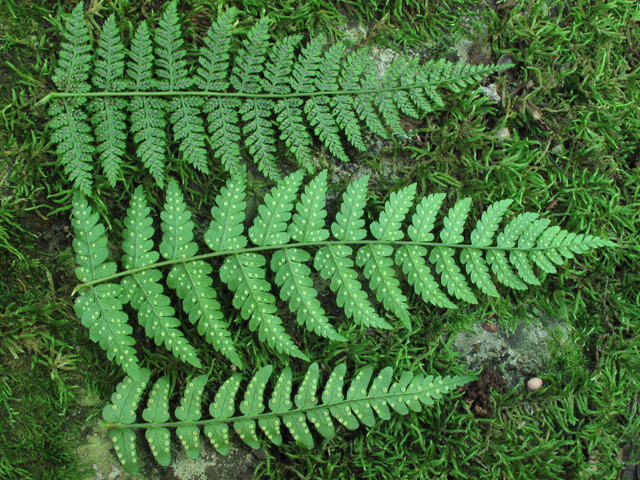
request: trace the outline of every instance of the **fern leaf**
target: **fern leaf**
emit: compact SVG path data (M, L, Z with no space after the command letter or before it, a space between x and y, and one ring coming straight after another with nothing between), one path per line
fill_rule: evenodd
M216 19L212 21L212 24L203 40L205 44L200 50L198 61L200 65L197 70L197 76L193 79L200 89L206 91L224 91L229 85L227 75L230 43L233 26L239 12L236 8L231 7Z
M276 383L271 398L268 403L269 409L275 413L283 413L292 409L294 403L290 400L292 388L292 376L291 369L287 367L283 370ZM271 442L278 446L282 444L282 437L280 427L280 420L276 417L258 418L258 424L260 428Z
M84 326L89 329L89 337L106 351L108 359L113 360L131 375L136 375L139 369L136 351L131 345L136 344L131 335L134 330L126 324L127 316L123 311L121 301L117 298L120 292L120 286L112 283L104 283L82 290L75 302L74 309ZM76 275L80 281L87 282L110 276L116 272L118 266L113 262L105 262L108 256L107 240L104 234L105 229L98 221L98 213L93 214L86 200L80 193L76 192L73 199L73 225L76 239L72 240L78 266L75 270Z
M498 250L490 250L486 256L487 262L492 268L498 281L511 288L522 290L526 290L526 286L511 269L504 251ZM539 215L527 212L519 215L511 222L506 226L502 233L499 234L497 240L497 247L510 248L514 246L516 241L520 236Z
M280 179L280 175L274 154L276 152L273 125L269 119L276 104L270 100L258 99L252 99L247 100L241 107L239 112L242 116L243 121L247 122L243 129L243 134L248 135L245 139L245 143L248 147L249 153L257 159L259 169L266 176L274 180Z
M522 280L529 284L536 285L540 284L532 268L527 253L520 251L512 251L509 256L509 260L516 268L518 274ZM546 219L537 219L531 223L518 240L518 248L533 248L537 239L550 224L550 220Z
M310 123L315 129L315 133L325 144L332 154L344 162L350 161L343 148L338 133L338 128L329 109L330 102L329 97L322 97L313 97L307 100L305 104L304 110Z
M315 80L316 88L320 91L333 91L338 90L338 76L340 69L340 64L345 47L343 43L339 42L331 47L325 53L318 69L318 76Z
M330 287L332 291L338 294L337 301L338 306L344 307L346 315L353 318L355 323L380 328L391 328L391 326L376 313L367 298L367 294L362 289L362 285L357 280L358 273L352 268L354 264L350 257L352 253L352 248L345 245L321 247L314 260L314 265L316 269L325 280L331 279ZM364 213L364 207L366 203L366 193L369 177L365 175L349 186L343 196L341 211L337 214L336 219L331 228L334 237L342 241L355 241L363 239L367 232L363 229L364 221L360 219Z
M423 405L432 406L445 395L476 378L472 376L436 377L404 372L398 381L392 384L394 371L389 367L382 370L372 381L373 367L367 366L358 371L344 394L346 364L339 365L331 373L318 403L318 366L315 362L309 368L292 402L290 398L293 391L292 374L288 367L277 378L270 400L265 402L264 397L273 369L270 364L259 369L248 384L237 416L234 402L243 378L236 373L221 386L209 408L212 418L197 421L205 426L205 434L220 453L226 455L229 451L228 423L233 423L234 429L245 443L258 449L260 445L255 420L270 441L278 445L282 443L282 425L288 429L295 442L308 449L314 446L311 425L326 439L334 438L335 432L332 417L349 429L354 430L362 424L371 427L375 425L374 410L382 420L391 419L389 405L399 414L406 415L409 411L420 412ZM114 393L113 404L107 405L103 413L103 425L114 438L120 432L132 433L132 428L147 428L156 429L164 424L177 428L176 434L186 439L182 433L185 428L191 435L199 429L188 424L199 419L200 415L177 415L179 422L133 423L138 399L128 403L124 397L116 399ZM199 402L200 392L206 383L206 375L190 381L180 408L186 398L192 411ZM126 387L144 387L149 377L148 370L144 369L142 381L137 383L128 376L117 388L117 392L126 392ZM122 465L129 471L139 466L129 462ZM190 447L186 452L192 457L194 450ZM110 409L115 406L114 415ZM296 409L292 410L294 401Z
M368 128L377 135L383 138L390 138L389 134L380 120L374 106L374 102L379 103L380 101L377 94L362 94L355 97L355 107L360 119L364 121ZM369 63L365 63L363 70L365 77L361 82L361 88L364 90L379 88L379 84L375 78L375 67ZM383 110L385 115L389 115L389 110Z
M172 266L166 278L169 287L176 289L184 310L207 340L238 365L241 359L236 357L212 287L212 267L204 260L211 257L225 256L218 274L233 293L233 304L252 331L258 331L258 339L282 353L307 359L284 329L265 270L267 260L263 251L272 251L270 265L282 299L287 301L299 324L331 340L345 340L334 330L317 298L309 266L313 254L315 267L337 295L337 305L358 325L391 329L370 303L352 259L355 245L359 247L356 259L383 309L392 312L410 327L407 305L390 259L396 246L395 261L416 291L425 301L444 308L456 308L435 280L424 260L430 247L430 260L451 295L474 302L475 296L467 282L467 277L486 294L498 293L488 273L489 265L499 282L517 289L538 281L530 260L546 268L590 249L614 245L607 240L568 232L531 213L521 214L504 227L493 246L493 239L510 201L497 202L488 207L470 235L470 245L462 244L464 225L470 209L470 199L459 201L449 210L440 233L440 242L434 242L434 224L445 195L436 193L421 199L407 231L411 242L405 242L402 223L414 200L415 184L391 195L378 219L369 226L372 240L367 238L364 219L368 177L362 177L347 187L340 210L331 226L331 237L325 227L327 175L324 171L306 187L298 204L294 204L303 175L301 170L283 179L267 193L247 234L256 247L249 247L244 231L246 202L244 174L230 179L218 195L205 241L214 252L200 256L193 238L194 226L176 181L170 183L165 208L161 214L163 235L160 251ZM104 230L80 193L74 199L74 225L78 239L73 243L79 265L76 272L82 283L76 310L94 341L99 341L109 355L131 372L138 368L121 302L131 302L147 332L183 360L197 364L193 350L176 327L179 323L159 281L163 278L151 238L155 233L141 186L135 192L125 220L123 272L116 273L115 264L106 261L108 254ZM324 425L317 417L288 422L298 431L306 420ZM224 450L222 431L216 428L210 433ZM463 274L453 258L457 249L467 275ZM110 283L115 277L122 277L121 285ZM315 255L307 249L319 247Z
M163 294L163 288L159 282L162 278L161 272L155 268L130 275L124 278L121 284L123 292L121 299L125 302L130 301L133 308L137 310L139 322L145 329L146 335L154 339L156 346L164 343L165 347L180 359L197 367L201 367L201 363L197 358L194 350L181 332L175 328L181 323L173 316L175 312L168 297ZM150 240L154 233L152 222L142 188L140 185L133 194L125 221L125 239L123 246L125 253L123 257L123 266L127 269L138 268L155 263L159 257L158 253L151 250L154 241Z
M361 151L366 151L366 147L362 138L362 134L354 108L354 101L353 97L347 96L337 96L332 99L332 105L334 109L336 121L340 127L345 133L349 141L353 146ZM360 89L359 80L363 70L366 57L363 50L359 50L347 56L344 62L344 66L340 75L339 83L342 89L351 91Z
M324 40L324 36L319 36L311 39L309 43L302 49L297 61L294 66L290 81L291 86L295 92L304 93L313 92L315 89L314 81L321 62L321 51Z
M203 110L207 114L208 130L211 135L210 140L214 156L220 159L225 168L234 175L239 175L245 173L245 168L241 163L242 159L240 151L240 130L237 125L238 121L238 109L241 104L240 100L233 98L214 98L207 101Z
M263 17L255 26L250 29L247 39L243 41L244 49L240 49L237 53L235 59L235 63L231 73L231 84L238 92L255 93L259 93L262 89L262 83L259 75L263 70L263 66L269 38L268 31L272 21L267 17Z
M191 86L192 81L188 76L188 72L186 68L187 63L185 59L186 51L181 48L184 42L182 38L177 11L177 0L169 2L164 13L159 22L158 27L154 32L154 40L157 46L155 50L156 75L162 79L157 81L157 86L160 90L171 91L182 90Z
M158 89L168 91L183 90L189 88L193 82L188 76L187 63L185 59L186 51L181 48L183 44L177 12L177 0L169 3L155 31L154 38L156 45L156 75L162 79L157 81ZM173 125L174 139L180 142L179 151L183 154L186 161L204 173L209 173L205 143L204 129L202 120L199 115L204 102L201 97L193 96L179 96L167 103L167 110L172 113L170 120Z
M230 67L230 46L238 11L232 7L213 21L197 57L195 72L191 78L176 0L166 6L153 31L153 43L147 24L142 22L131 39L127 69L128 83L122 80L124 50L113 18L105 22L94 63L93 83L100 91L92 91L86 80L91 61L88 28L81 8L76 8L65 24L67 43L63 44L60 63L54 76L58 89L41 101L55 100L50 110L59 160L76 185L88 194L90 190L93 132L97 138L100 163L111 185L115 185L126 150L125 121L128 115L138 156L160 186L164 186L164 166L169 148L165 129L168 115L180 157L201 172L209 173L207 144L226 169L235 175L244 172L241 151L244 144L266 176L278 180L276 133L302 166L310 172L314 172L311 135L301 113L332 154L344 161L348 160L340 138L342 132L356 149L366 151L360 120L375 134L390 139L389 132L401 132L400 113L417 117L424 111L432 111L430 104L444 105L437 89L446 84L453 91L478 82L481 76L501 68L497 66L454 67L448 62L429 63L418 69L417 58L409 60L399 56L380 80L364 48L343 57L345 46L339 42L322 53L324 37L313 38L294 59L301 35L288 36L269 47L269 32L272 22L268 17L262 18L248 32ZM83 106L90 92L91 129ZM209 139L200 114L207 113ZM242 132L238 126L239 113L244 123Z
M265 408L264 395L267 384L273 370L272 365L267 365L259 370L254 376L249 383L244 399L240 404L240 411L246 416L256 416L261 414ZM256 432L256 424L254 419L248 419L234 422L234 429L245 443L255 449L260 448L260 444Z
M278 101L275 106L275 113L278 115L276 120L279 126L281 132L280 139L285 141L286 145L295 156L301 166L303 166L309 173L314 173L313 157L311 149L312 139L302 121L302 111L300 107L303 103L301 99L290 98Z
M242 377L239 373L235 373L221 386L209 407L209 413L213 419L225 419L232 418L235 411L235 398L240 387ZM229 429L226 423L205 424L205 434L210 440L216 450L222 455L228 455L230 449L229 438Z
M240 250L246 246L248 242L247 238L242 234L244 230L243 223L245 219L246 198L244 176L231 178L227 182L226 187L222 187L220 194L216 198L217 207L211 208L211 214L213 219L208 230L205 235L205 240L210 249L217 252L224 251Z
M111 403L105 406L102 413L105 422L116 423L126 426L134 423L136 418L136 410L142 398L142 394L149 381L150 371L145 368L138 371L136 375L128 376L117 386L116 391L111 398ZM116 454L120 462L127 471L135 475L139 470L139 465L136 448L136 436L133 429L124 427L110 432L110 437L113 443Z
M448 287L448 293L470 303L477 304L477 300L468 285L453 257L455 250L450 247L435 247L430 254L429 261L435 264L437 273L441 274L441 281L443 285ZM471 198L465 198L452 207L444 221L444 228L441 232L440 236L443 244L460 244L463 240L462 233L466 219L468 215L471 203Z
M182 302L183 309L189 316L191 323L198 325L198 333L205 336L206 340L218 351L230 359L236 365L242 369L242 363L233 343L226 324L222 321L223 317L215 290L211 288L212 280L210 275L213 270L209 264L202 261L195 261L187 263L173 265L167 277L167 286L175 290ZM167 202L161 215L162 220L163 240L159 249L162 256L168 260L195 256L198 251L197 245L192 241L194 224L190 221L191 215L187 209L176 181L172 180L169 184L167 190Z
M239 255L233 255L226 258L220 272L220 277L235 293L233 301L234 307L240 309L242 317L250 320L249 327L252 331L258 330L260 341L266 340L270 346L276 347L278 351L303 359L307 359L283 329L281 320L276 314L275 297L269 293L270 285L264 280L266 259L262 255L250 253ZM265 205L259 205L259 215L248 232L252 242L259 246L280 245L289 242L289 236L286 232L286 223L291 217L290 213L297 189L302 179L302 172L298 171L286 178L265 197ZM213 222L210 231L214 231L223 222ZM217 246L214 239L209 245ZM227 189L231 189L229 183Z
M457 308L440 289L425 262L427 251L425 247L414 245L400 247L396 253L396 264L402 267L403 271L407 276L409 283L414 286L416 293L422 296L424 301L442 308ZM408 230L409 238L415 242L431 242L434 238L433 231L435 218L445 198L446 194L433 194L423 198L412 218L412 224Z
M205 387L208 379L208 375L201 375L190 380L185 390L184 395L175 411L175 415L178 420L185 422L195 422L201 419L202 413L201 402ZM197 425L177 426L176 434L184 447L187 454L190 458L195 459L199 457L201 440L199 427Z
M147 404L147 408L142 412L142 416L145 422L152 423L164 423L168 422L170 418L169 409L169 381L168 377L161 377L154 385L151 390ZM171 462L171 452L170 431L164 427L151 427L146 430L145 435L149 444L150 449L157 462L163 466L168 466Z
M96 137L99 144L96 150L100 153L100 159L103 170L111 186L115 187L116 181L120 171L126 145L125 121L126 117L123 110L127 107L128 103L125 99L116 97L107 97L94 99L89 105L89 110L93 112L92 122L95 126ZM95 61L95 67L92 83L102 90L119 92L124 90L129 86L123 78L124 70L124 46L120 39L114 15L112 14L106 20L101 33L97 53L99 59Z
M294 59L294 49L299 44L302 39L302 35L292 35L278 41L270 51L269 56L269 60L264 69L264 79L262 80L263 88L266 92L273 94L289 94L291 90L288 84L288 77L292 70Z
M164 101L156 97L137 96L132 100L129 108L131 112L131 130L134 134L134 141L139 145L136 152L159 186L164 187L164 169L166 146L166 138L164 129L166 125L163 111L167 107ZM131 43L130 57L132 61L128 62L128 68L127 73L133 82L134 88L138 92L151 90L155 86L155 82L152 77L153 55L152 43L146 22L142 22L136 31Z
M475 246L490 246L493 241L493 237L508 207L512 202L512 200L503 200L490 205L483 214L481 219L470 236L471 244ZM489 273L486 263L482 257L482 251L478 249L473 249L465 248L461 253L460 259L462 264L466 266L466 270L472 282L478 286L483 293L495 297L499 297L499 295Z
M53 118L50 125L55 131L51 139L57 144L56 151L64 168L65 173L78 189L88 196L91 192L92 154L95 148L91 145L93 139L87 117L82 108L87 98L82 96L57 100L53 103L48 112ZM70 93L79 93L88 92L91 88L87 80L90 67L90 36L85 19L83 5L77 5L65 23L64 37L66 41L62 43L59 63L52 78L59 90Z
M387 244L366 245L359 249L356 259L356 264L364 269L364 276L370 280L370 289L376 292L376 296L386 309L390 310L402 321L406 328L410 329L410 318L406 299L399 287L400 282L395 276L391 257L393 253L393 247ZM380 215L379 222L373 222L370 227L372 235L379 241L400 241L404 236L400 229L401 224L413 202L417 186L413 184L404 188L399 193L392 192L389 200L385 204L385 209Z

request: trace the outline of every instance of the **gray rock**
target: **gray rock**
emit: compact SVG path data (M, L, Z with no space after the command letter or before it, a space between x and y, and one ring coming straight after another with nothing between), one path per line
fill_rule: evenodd
M471 328L471 332L462 331L457 333L451 347L455 351L461 354L461 362L471 370L478 371L485 365L493 366L497 371L501 372L510 387L520 384L532 377L544 374L549 357L549 345L553 341L552 332L556 333L561 343L567 342L568 336L568 331L566 326L559 320L543 316L538 312L527 319L519 319L515 332L509 332L500 326L499 320L495 322L499 329L494 333L489 332L484 329L481 323L474 324Z

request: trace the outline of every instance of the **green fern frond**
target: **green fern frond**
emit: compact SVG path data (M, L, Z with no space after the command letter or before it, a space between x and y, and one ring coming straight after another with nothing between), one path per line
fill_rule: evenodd
M272 21L267 17L263 17L255 26L250 29L247 39L243 41L244 49L240 49L235 58L235 64L232 69L231 84L238 92L255 93L259 93L262 89L262 83L259 74L263 71L265 58L269 39L268 31Z
M169 3L161 20L158 27L154 33L155 49L156 75L161 78L157 82L157 89L168 91L185 90L193 84L193 80L188 76L186 52L182 47L184 40L182 39L177 11L177 0ZM173 99L167 104L168 111L172 113L170 120L173 126L174 140L180 142L179 150L186 161L205 174L209 173L207 162L207 152L205 148L205 139L203 121L199 116L204 102L203 98L195 96L181 96Z
M122 299L124 303L130 302L132 307L137 310L139 323L145 328L146 335L154 339L157 346L162 344L178 358L197 367L201 366L194 350L181 331L175 328L181 324L174 316L175 310L171 305L170 299L163 292L163 288L159 281L164 277L158 269L151 269L142 272L131 274L122 280ZM125 220L123 265L125 269L132 269L144 267L156 263L159 258L158 252L151 250L153 243L151 239L154 233L151 216L149 218L150 209L147 204L142 187L140 185L133 194Z
M107 353L108 358L115 361L128 373L135 376L139 369L135 349L130 346L136 343L131 336L133 329L127 323L127 316L122 310L122 302L118 297L121 292L121 286L113 283L104 283L82 290L75 302L74 309L84 326L89 329L89 335L92 341L98 343ZM72 223L75 235L73 245L78 266L75 270L77 278L83 282L93 281L113 275L118 269L114 262L105 262L108 256L107 243L104 226L98 223L98 213L92 214L88 201L77 191L74 195L72 210L74 219Z
M224 91L229 85L227 77L230 41L234 23L238 14L238 10L232 7L214 20L204 39L205 44L200 50L198 61L200 65L197 70L197 76L193 79L200 89L206 91Z
M294 49L299 44L302 39L301 35L286 36L283 40L276 42L269 55L269 62L266 64L263 82L263 90L271 94L288 94L291 90L288 84L288 76L291 72L294 60Z
M88 118L81 107L88 101L83 95L56 100L47 111L52 118L50 125L55 131L51 139L58 145L56 151L67 175L77 189L86 194L90 193L91 185L92 155L94 151L91 128L87 122ZM60 60L52 78L57 88L66 93L87 93L91 88L88 82L91 56L90 36L84 17L83 5L78 4L65 23L64 37L66 41L61 44Z
M244 378L236 372L219 389L209 407L209 418L203 420L202 398L207 390L208 376L202 375L189 381L175 414L178 421L171 422L167 407L170 401L168 377L161 377L152 387L147 409L143 410L142 418L146 423L135 423L137 407L150 376L149 370L143 368L138 376L128 376L118 385L111 402L104 409L102 427L108 431L121 464L130 473L137 473L139 468L134 429L145 429L152 454L161 465L169 465L171 457L170 428L176 428L176 435L190 458L198 458L200 451L200 429L203 425L205 435L220 454L229 454L229 425L233 424L233 429L246 444L255 449L261 446L258 428L274 445L282 445L282 431L288 431L295 442L307 449L313 449L315 442L311 426L328 441L336 436L334 420L350 430L356 430L362 424L370 428L376 424L376 415L383 420L391 419L390 408L400 415L422 411L423 407L431 407L458 388L477 378L473 376L434 376L405 372L394 382L393 368L383 368L375 378L373 366L368 365L357 372L345 394L346 364L340 364L329 375L321 395L317 391L321 385L318 364L312 363L294 395L291 368L284 368L273 386L268 383L274 369L270 364L260 368L248 383L237 414L235 400Z
M331 322L314 286L311 264L336 295L336 306L357 324L367 327L391 329L394 316L410 329L411 314L403 279L397 275L392 258L406 276L406 281L424 301L442 308L458 308L453 299L476 303L480 294L498 296L495 281L519 290L540 281L534 265L545 272L578 253L614 244L605 239L565 232L532 212L518 215L498 232L511 201L505 200L489 205L467 237L465 232L472 200L467 197L457 202L448 210L437 242L434 229L445 195L436 193L420 199L407 229L402 226L414 203L415 183L391 194L377 220L367 225L364 219L369 176L363 176L347 187L330 230L326 228L327 171L323 171L305 187L299 201L295 202L303 177L302 169L279 181L265 196L250 227L245 233L246 187L244 174L231 178L221 190L211 211L212 220L203 240L214 253L199 254L193 235L194 225L176 181L169 183L161 226L163 234L159 250L164 260L154 251L152 219L141 187L137 187L125 220L123 270L118 274L114 263L103 263L108 255L103 227L96 225L97 215L91 216L86 228L81 226L90 216L86 201L78 196L79 208L73 207L77 236L90 239L91 243L75 241L81 296L75 308L95 341L119 341L118 345L100 343L129 370L135 361L122 304L130 301L149 336L162 343L179 358L194 365L199 363L193 350L179 330L175 311L159 282L165 275L160 268L169 267L165 282L181 299L182 309L216 350L241 367L225 318L238 316L223 312L216 299L209 257L225 257L219 270L220 278L232 293L232 304L260 341L279 352L302 359L307 359L284 326L273 289L295 315L299 326L335 342L346 340ZM104 330L113 315L119 338ZM108 313L103 315L94 305L111 301ZM273 272L275 287L270 284L267 267ZM368 289L358 279L362 273L368 281ZM377 302L371 303L370 294L374 292ZM119 286L113 282L123 276Z
M478 83L482 77L507 66L454 66L447 61L429 62L420 67L417 58L398 57L380 79L365 48L346 54L344 44L338 43L325 48L323 37L314 37L305 45L300 45L302 35L295 35L270 43L271 20L266 17L259 20L250 30L232 59L230 49L238 11L231 7L214 21L204 38L204 45L197 51L185 44L176 0L167 4L151 36L148 26L142 21L131 38L128 58L125 63L127 82L122 80L123 46L113 18L105 22L93 67L93 92L86 80L91 64L88 30L81 9L76 8L66 23L66 35L70 42L63 44L54 80L58 89L40 102L56 99L51 111L54 139L65 170L85 193L90 193L94 133L98 140L99 161L112 186L119 175L123 157L127 159L125 129L128 115L138 156L160 187L164 186L164 170L169 151L178 150L180 159L205 174L209 171L209 150L232 175L246 171L246 162L252 157L266 177L279 180L279 140L308 172L314 172L313 133L332 154L343 161L349 161L343 139L360 151L366 151L362 131L363 125L384 139L392 139L390 132L402 133L400 114L419 117L445 104L439 89L443 87L456 92ZM88 123L83 104L91 97L92 128ZM167 120L171 124L172 136L166 135Z
M223 316L216 292L211 286L213 282L211 276L213 269L209 264L202 261L194 261L187 263L174 264L167 277L167 286L175 290L182 303L183 310L188 314L190 322L198 325L198 332L218 351L231 360L238 367L242 368L242 362L233 344L226 323L222 322ZM197 255L199 249L193 240L194 225L176 181L172 180L168 185L166 203L161 214L163 237L159 250L163 258L168 260L192 257Z
M164 112L167 103L158 97L135 96L131 102L129 107L131 114L131 130L134 134L134 141L139 145L136 152L159 186L164 187L164 169L166 149L166 137L165 130L166 122ZM129 53L132 61L127 64L128 68L127 72L133 83L133 87L136 92L151 91L156 85L156 81L152 78L153 56L153 50L150 34L146 22L142 22L138 28L131 42L131 49Z
M126 146L126 117L124 110L128 104L125 98L113 98L105 97L90 101L89 110L93 112L92 122L95 126L96 137L99 144L96 150L100 153L100 159L103 170L110 184L114 188L120 171ZM114 15L112 13L107 19L101 32L97 54L99 58L96 62L92 82L98 88L108 91L124 91L128 86L128 82L124 80L124 46L120 40Z

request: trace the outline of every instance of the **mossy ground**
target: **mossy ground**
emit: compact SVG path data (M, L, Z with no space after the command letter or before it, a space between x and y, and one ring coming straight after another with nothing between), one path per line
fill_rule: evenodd
M298 31L340 36L339 25L358 20L369 27L357 43L427 48L434 57L496 60L508 51L518 64L506 74L491 78L503 102L496 104L479 95L472 100L448 94L445 109L427 117L420 127L421 144L387 145L380 154L355 158L351 170L366 166L377 174L368 208L374 217L391 191L415 180L421 193L445 191L449 205L464 196L474 197L477 217L485 205L503 198L515 199L511 212L538 211L566 229L609 237L620 246L580 257L557 275L541 276L541 286L522 293L506 292L501 300L486 299L480 307L441 312L411 298L416 330L410 334L402 328L371 337L343 320L336 320L353 341L335 347L321 340L307 340L315 359L330 367L346 360L351 371L367 363L453 374L464 373L460 358L450 348L455 333L492 315L511 331L534 308L567 324L569 340L553 348L542 372L546 387L534 394L515 389L495 396L495 415L477 419L460 401L449 400L429 411L379 423L370 431L340 432L336 439L307 452L292 444L271 450L257 471L271 478L391 479L404 478L544 479L617 478L621 468L620 452L625 444L638 441L640 416L628 413L638 393L640 303L640 8L635 0L506 1L495 4L474 1L298 2L237 1L247 25L264 12L276 18L275 37ZM0 479L81 479L83 466L74 452L98 420L99 406L83 405L86 396L107 399L122 373L110 364L74 316L70 294L75 282L68 217L70 190L50 146L46 111L34 104L52 88L51 77L60 38L57 27L61 13L70 11L75 1L4 0L0 5L0 301ZM164 2L152 0L93 1L86 3L91 18L99 25L106 14L114 10L124 26L152 16ZM116 242L127 192L146 175L134 168L116 189L102 188L96 205ZM204 218L224 178L222 171L204 179L175 168L187 187L192 208ZM264 363L284 364L238 324L232 325L249 371ZM150 368L181 381L190 371L137 333ZM183 5L188 33L196 38L206 30L214 3L194 0ZM210 353L202 353L203 364L212 365L215 381L228 376L228 365ZM197 347L198 338L185 322L185 330ZM497 134L507 128L510 138L501 142ZM297 374L305 365L292 363Z

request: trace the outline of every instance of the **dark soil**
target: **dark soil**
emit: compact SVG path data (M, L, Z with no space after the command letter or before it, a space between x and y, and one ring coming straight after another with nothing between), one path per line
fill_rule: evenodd
M494 415L495 409L491 394L491 390L502 392L506 388L507 384L505 380L500 374L495 372L493 367L485 365L477 381L471 383L464 387L465 394L463 398L475 415L481 417L488 417Z

